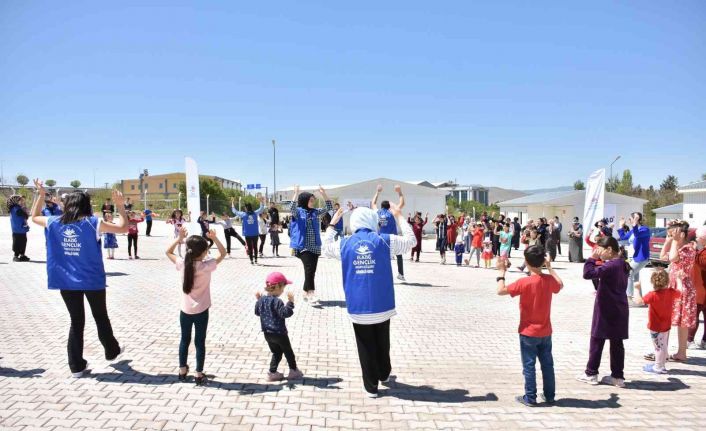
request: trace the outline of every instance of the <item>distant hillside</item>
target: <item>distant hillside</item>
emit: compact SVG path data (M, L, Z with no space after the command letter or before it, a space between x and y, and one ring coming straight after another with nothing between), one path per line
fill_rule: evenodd
M532 194L551 192L569 191L574 190L573 186L560 186L562 187L547 188L541 189L523 190L521 191L527 195Z
M517 198L520 197L525 196L530 193L522 191L501 188L499 187L489 187L489 193L488 200L490 204L495 203Z

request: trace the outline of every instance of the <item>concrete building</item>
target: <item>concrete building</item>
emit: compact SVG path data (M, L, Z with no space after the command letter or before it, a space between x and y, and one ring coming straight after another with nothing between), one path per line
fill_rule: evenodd
M676 204L654 209L652 210L655 215L655 227L667 227L668 222L672 220L679 219L683 219L683 203Z
M144 191L150 196L157 197L161 199L172 199L177 197L179 192L179 184L186 181L185 173L180 172L174 173L150 175L146 169L137 179L124 179L120 181L122 193L133 200L139 200L144 198ZM242 184L237 180L231 180L216 176L200 175L201 178L207 178L216 181L222 188L227 189L242 190Z
M682 218L694 227L706 224L706 181L698 181L678 188L678 193L682 194L684 198L683 203L683 211Z
M489 204L489 189L479 184L465 185L460 185L452 181L435 182L423 181L408 181L407 183L433 188L447 192L447 199L453 199L460 203L468 201L476 201L485 205Z
M558 216L564 227L562 234L562 240L567 240L568 227L574 217L583 218L585 199L585 190L574 190L570 191L552 192L534 194L498 203L500 212L511 218L518 217L522 225L530 219L536 219L540 217L548 218ZM612 222L617 223L621 216L628 217L630 213L637 211L643 212L643 207L647 200L614 193L605 192L605 200L604 215Z
M379 198L378 205L384 200L388 200L393 203L397 203L399 198L394 191L394 185L400 184L405 198L405 207L402 212L405 216L416 211L429 214L429 222L425 227L425 232L433 232L432 221L436 214L445 212L446 198L446 191L385 178L380 178L361 182L344 185L323 185L329 197L334 201L345 207L349 201L355 206L369 205L379 183L383 186L383 191ZM285 206L290 202L293 192L293 188L289 187L276 191L277 202L282 202ZM300 186L300 191L314 192L318 198L318 185L314 186ZM347 229L349 213L344 216L344 223Z

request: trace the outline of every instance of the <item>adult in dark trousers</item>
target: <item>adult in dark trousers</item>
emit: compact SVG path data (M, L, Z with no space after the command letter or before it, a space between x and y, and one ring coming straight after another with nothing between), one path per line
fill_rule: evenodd
M84 296L88 301L97 329L99 339L104 348L105 358L110 361L116 361L123 350L114 336L106 305L106 279L101 250L101 233L126 233L128 229L128 220L124 209L122 194L116 190L111 193L121 216L116 223L107 222L93 215L89 194L80 191L69 193L64 200L64 213L59 216L42 217L40 206L46 193L41 181L35 178L34 183L39 193L32 206L32 221L37 224L46 228L48 289L59 290L69 313L71 322L67 346L68 362L73 377L82 377L88 365L83 355L85 317L84 304Z
M216 216L212 215L210 219L208 217L205 211L200 211L200 214L197 220L202 232L202 237L208 241L210 249L214 243L212 239L208 237L208 235L210 228L210 223L216 223Z
M561 248L561 235L563 228L563 226L558 216L555 216L554 221L554 227L558 234L559 239L557 243L557 250L559 255L563 254L562 253Z
M153 217L160 217L160 215L154 212L152 208L153 208L152 204L149 204L147 209L143 210L143 215L145 219L146 223L146 236L151 236L151 231L152 227Z
M235 238L245 247L245 241L237 232L234 228L232 223L236 217L231 218L227 213L223 212L220 219L222 220L215 222L223 227L226 241L226 250L229 257L231 253L231 237ZM233 198L231 201L231 207L233 207Z
M114 214L115 210L115 208L110 198L106 198L104 203L102 206L101 210L103 214L107 213Z
M518 217L514 217L512 222L513 230L512 246L515 250L519 250L520 240L521 235L523 230L519 222L519 221Z
M25 205L25 198L20 195L13 195L8 198L6 203L8 211L10 215L10 219L12 235L12 240L13 262L26 262L30 260L25 254L27 242L27 233L29 230L28 220L29 214Z
M383 189L383 185L378 185L376 192L371 201L371 208L375 211L377 211L379 222L379 234L397 235L399 230L394 216L390 211L390 202L385 200L380 203L381 209L377 209L377 201ZM402 281L405 281L403 264L403 257L401 253L396 256L398 273L397 278ZM403 193L402 193L400 185L395 185L394 189L399 197L398 207L401 211L404 206L405 202Z
M245 211L238 211L232 206L231 211L239 217L241 218L243 235L245 238L248 256L252 265L258 264L258 240L259 236L258 219L259 216L265 209L264 203L266 198L260 197L261 204L257 210L253 210L250 203L245 203Z
M335 213L330 227L326 231L323 248L325 256L341 260L344 290L348 315L353 324L363 380L364 393L371 398L378 397L378 384L389 382L391 370L390 352L390 318L396 314L392 268L389 262L390 257L408 253L416 245L417 241L409 224L405 223L399 208L392 203L389 209L403 235L378 234L378 215L374 210L363 207L356 208L349 219L352 235L335 242L336 232L334 226L344 212L341 208Z
M279 211L276 206L275 202L274 201L270 203L270 207L267 211L269 216L270 222L270 224L274 224L279 225L280 223Z
M319 191L325 202L325 208L315 208L316 199L312 193L305 192L299 193L299 185L295 185L290 209L291 213L291 222L289 228L290 238L290 247L295 250L295 254L302 262L304 269L305 279L303 288L305 292L304 301L311 305L318 304L318 299L315 293L315 275L319 257L321 253L320 217L333 208L332 203L329 199L323 187L319 186Z

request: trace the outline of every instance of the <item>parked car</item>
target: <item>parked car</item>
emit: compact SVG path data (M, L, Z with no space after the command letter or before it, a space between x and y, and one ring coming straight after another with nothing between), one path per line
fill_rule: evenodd
M667 228L651 228L651 236L649 244L650 254L650 264L653 266L661 266L665 267L668 266L668 262L659 258L666 239L667 233ZM695 240L695 228L690 228L688 234L688 240Z

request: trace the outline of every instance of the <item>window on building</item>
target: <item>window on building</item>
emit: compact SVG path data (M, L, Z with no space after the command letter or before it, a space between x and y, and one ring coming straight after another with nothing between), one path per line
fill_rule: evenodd
M159 186L160 189L163 189L164 184L162 183L160 183Z
M177 188L177 184L175 183L171 184L173 185L173 189L176 189Z
M693 219L694 217L693 213L689 213L689 219Z
M148 189L148 185L146 182L144 185L144 189L147 190Z
M464 202L468 201L468 191L466 190L462 191L461 190L460 197L460 202Z
M135 184L131 185L131 190L135 190L135 185L133 185Z

